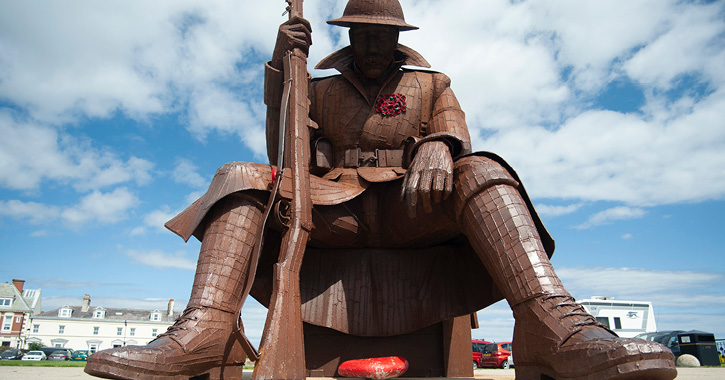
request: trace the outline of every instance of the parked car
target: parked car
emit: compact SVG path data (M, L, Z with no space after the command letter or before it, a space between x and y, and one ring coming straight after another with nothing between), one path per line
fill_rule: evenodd
M48 357L52 354L57 351L61 351L65 352L68 357L72 357L73 350L69 348L55 347L43 347L37 350L43 351L46 355Z
M77 361L86 361L88 356L88 351L86 350L76 350L78 351L74 351L72 355L70 360Z
M52 353L48 356L48 360L70 360L71 356L72 355L68 352L64 350L57 350Z
M487 341L481 340L472 340L473 365L473 368L476 369L481 367L481 359L484 347L487 343L488 344L492 343Z
M22 358L23 354L24 353L20 350L16 349L7 349L0 354L0 360L18 360Z
M46 354L42 351L30 351L24 355L21 360L25 361L27 360L38 361L42 360L46 360L47 358Z
M649 333L644 333L636 335L635 338L637 338L656 342L664 345L670 349L676 358L681 355L681 351L679 345L678 338L678 334L683 333L683 330L669 330L665 331L661 331Z
M480 364L481 364L481 367L492 367L508 369L508 368L513 367L512 344L511 342L502 342L498 343L491 343L484 346Z

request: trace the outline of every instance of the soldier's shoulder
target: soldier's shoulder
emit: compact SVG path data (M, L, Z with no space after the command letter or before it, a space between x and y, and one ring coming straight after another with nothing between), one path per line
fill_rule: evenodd
M316 82L328 81L337 79L342 78L342 75L340 74L334 74L332 75L324 76L320 77L316 77L311 79L311 82L315 83Z
M413 75L419 78L424 77L428 77L428 79L433 86L436 96L440 95L441 92L450 86L451 80L447 75L441 72L427 69L411 68L403 68L404 75Z

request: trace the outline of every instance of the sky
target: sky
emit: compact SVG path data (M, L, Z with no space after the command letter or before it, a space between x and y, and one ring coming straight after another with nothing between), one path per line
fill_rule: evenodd
M725 261L723 255L725 191L725 1L626 0L401 0L407 21L421 29L401 33L400 42L419 51L437 71L446 73L465 112L475 149L496 152L515 168L558 247L551 262L567 288L577 300L598 296L653 302L658 329L705 330L725 339ZM264 142L263 63L270 58L279 24L285 21L283 1L203 1L199 0L115 1L0 1L0 282L24 278L26 288L42 289L42 310L81 304L83 294L90 293L93 306L162 309L171 297L180 312L188 300L200 244L194 238L187 244L162 225L204 193L216 169L228 161L267 162ZM336 73L311 69L326 55L348 44L347 30L324 22L342 15L345 0L307 0L304 11L314 30L308 68L314 77ZM511 341L514 321L508 305L502 301L478 313L481 327L472 336L497 341ZM249 338L258 342L267 310L250 299L243 312Z

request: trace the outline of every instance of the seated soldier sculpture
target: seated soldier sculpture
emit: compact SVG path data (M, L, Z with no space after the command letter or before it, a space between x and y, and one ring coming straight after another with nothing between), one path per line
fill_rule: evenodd
M515 319L513 346L517 379L540 379L544 375L556 379L671 379L676 376L673 353L655 342L618 337L585 311L565 289L549 261L554 243L542 225L518 177L504 161L491 153L472 152L466 120L445 74L402 66L430 67L419 53L398 43L399 32L418 28L406 23L398 0L349 0L343 16L327 23L349 28L350 45L328 56L316 67L340 71L338 75L311 80L309 117L316 125L311 137L313 144L312 182L331 190L324 197L312 190L313 208L309 247L392 249L425 248L456 239L466 239L475 258L490 280L491 293L507 299ZM250 257L258 241L277 156L278 129L282 100L284 52L297 48L306 52L312 40L308 21L295 17L280 27L273 57L265 66L265 95L269 165L234 162L220 168L205 195L166 225L186 240L195 235L202 243L192 291L186 310L171 328L146 346L114 348L90 356L85 371L96 376L124 379L175 379L206 374L230 360L245 359L241 351L224 352L238 322L238 315L248 291L246 286ZM456 305L457 316L469 314L498 300L494 298L483 304ZM431 322L427 315L436 311L420 309L420 321Z

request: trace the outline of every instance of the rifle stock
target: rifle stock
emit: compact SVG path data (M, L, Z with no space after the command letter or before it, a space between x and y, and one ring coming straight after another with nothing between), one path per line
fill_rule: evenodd
M284 147L284 152L280 154L282 161L277 163L280 170L277 180L282 181L282 173L289 172L292 181L293 196L288 205L289 221L281 242L278 261L274 267L272 296L260 347L260 358L255 367L253 379L304 379L306 370L300 296L299 274L310 230L312 229L309 163L310 152L307 56L301 49L296 48L287 52L284 58L285 97L288 97L288 106L281 109L281 119L280 147ZM302 16L302 0L287 0L290 18Z

